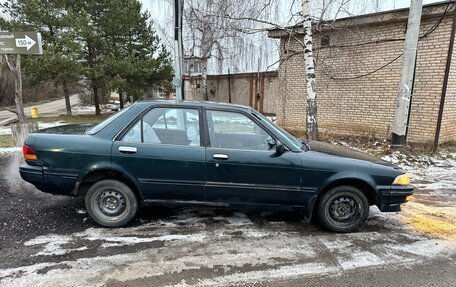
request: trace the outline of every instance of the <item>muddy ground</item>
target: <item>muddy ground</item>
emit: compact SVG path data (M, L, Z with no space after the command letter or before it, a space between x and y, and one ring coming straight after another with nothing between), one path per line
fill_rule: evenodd
M0 157L0 286L234 286L456 286L456 194L420 189L402 213L388 214L379 212L377 208L371 208L371 214L366 224L359 232L350 234L335 234L324 231L316 223L304 223L297 213L250 212L222 209L200 208L143 208L135 221L126 228L108 229L98 227L86 214L82 198L71 198L47 195L20 180L17 171L19 154Z

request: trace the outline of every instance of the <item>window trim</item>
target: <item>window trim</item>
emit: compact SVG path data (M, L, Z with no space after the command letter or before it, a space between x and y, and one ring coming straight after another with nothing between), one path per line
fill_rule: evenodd
M250 113L241 110L217 108L204 108L204 112L203 113L206 118L204 124L205 122L205 129L206 139L207 143L206 148L221 149L241 151L254 151L267 152L271 152L272 148L271 150L263 150L241 149L234 149L226 148L212 147L211 144L210 140L209 121L209 117L207 113L209 111L214 111L227 112L232 113L241 114L245 116L249 119L251 120L261 128L270 136L277 142L277 141L281 139L279 138L265 126L255 117ZM290 149L283 143L285 145L286 151Z
M125 134L140 120L141 122L141 142L134 142L126 141L123 143L136 144L143 144L164 145L186 147L205 147L202 139L205 137L204 125L202 115L205 115L201 106L187 106L172 104L174 105L164 104L160 104L158 105L152 105L143 110L126 125L113 137L112 142L124 142L121 140ZM187 145L180 145L160 143L148 143L144 142L143 137L143 117L149 112L156 108L173 109L173 108L178 109L187 109L194 110L198 111L199 125L200 141L200 145L193 145L195 146Z

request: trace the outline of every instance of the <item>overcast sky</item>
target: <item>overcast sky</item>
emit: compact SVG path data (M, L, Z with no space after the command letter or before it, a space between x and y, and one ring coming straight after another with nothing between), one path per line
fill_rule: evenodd
M148 9L153 14L154 18L160 19L161 15L166 14L166 10L171 9L166 0L142 0L144 7ZM402 8L409 7L410 5L410 0L384 0L383 8L382 10L386 10ZM422 4L426 4L438 2L442 2L442 0L424 0Z

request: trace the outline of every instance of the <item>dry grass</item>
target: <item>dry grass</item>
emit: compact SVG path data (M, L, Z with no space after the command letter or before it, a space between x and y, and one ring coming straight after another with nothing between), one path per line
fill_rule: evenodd
M416 230L430 235L447 239L456 242L456 215L455 217L456 208L452 206L439 207L434 205L426 205L412 201L403 206L403 214L404 220L410 224Z
M365 149L377 149L380 145L383 150L383 155L389 154L395 150L391 145L391 141L376 137L374 135L358 136L343 136L325 133L320 133L320 141L327 142L344 142L353 147ZM401 152L405 154L426 154L430 155L435 153L433 143L429 142L429 143L410 143L401 149ZM447 142L440 145L438 151L449 152L456 152L456 142ZM286 130L299 139L306 139L306 135L305 131L299 130L292 130L288 129Z
M7 147L12 147L13 145L13 139L11 135L0 135L0 148Z

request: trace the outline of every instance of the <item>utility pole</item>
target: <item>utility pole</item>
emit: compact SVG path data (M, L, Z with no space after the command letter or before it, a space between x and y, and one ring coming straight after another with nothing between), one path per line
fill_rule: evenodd
M183 13L183 8L184 4L183 0L174 0L174 18L175 22L174 37L174 43L175 65L175 76L173 80L173 84L176 90L176 100L183 100L184 98L183 76L182 77L183 71L183 46L182 35Z
M228 93L229 103L232 103L231 86L231 75L229 67L228 70Z
M396 108L392 132L392 145L395 147L403 147L406 142L407 129L412 91L413 91L413 83L417 52L419 36L422 7L422 0L411 0L408 21L404 51L400 83L399 81L398 93L396 101Z

